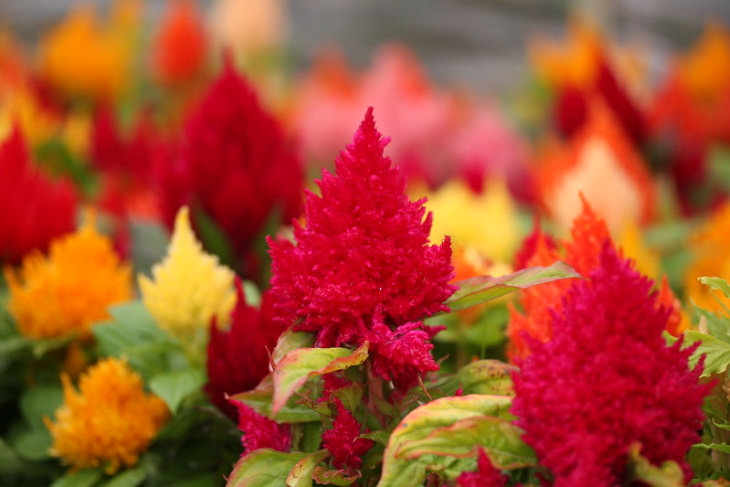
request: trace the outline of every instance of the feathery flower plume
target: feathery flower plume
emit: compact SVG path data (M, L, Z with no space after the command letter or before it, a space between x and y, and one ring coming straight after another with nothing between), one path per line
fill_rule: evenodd
M416 330L423 329L422 318L447 309L442 303L456 289L449 284L452 274L450 241L446 238L441 245L430 245L431 214L426 215L423 199L412 203L406 196L404 175L382 154L386 142L376 129L370 108L351 143L336 161L336 176L325 171L320 181L321 197L310 192L306 195L304 224L294 226L295 242L269 240L272 259L272 296L278 319L286 326L316 334L315 346L326 347L344 345L359 346L380 324L411 341L426 340ZM419 353L420 359L410 365L419 371L432 370L432 360L422 360L425 356ZM399 376L399 370L391 368L389 378Z
M175 223L175 228L164 260L152 268L152 279L142 275L138 277L143 302L159 325L187 344L203 343L207 328L213 317L221 325L227 325L236 299L235 292L233 288L234 274L231 270L219 264L217 258L204 252L201 245L196 239L190 224L188 208L183 206L178 213Z
M52 453L75 470L98 467L103 467L108 474L113 474L122 467L130 467L136 464L140 454L145 451L169 417L169 412L163 400L156 396L144 393L143 380L125 362L112 357L101 361L87 370L81 377L77 392L67 375L62 375L64 403L56 412L54 422L45 417L45 422L53 438Z
M345 408L341 400L334 398L337 412L331 429L326 430L322 435L323 445L332 455L332 463L335 468L339 468L356 470L360 468L362 463L362 456L375 444L372 440L358 437L367 431L361 432L361 426L349 410Z
M291 434L289 424L280 424L273 420L256 412L249 406L243 403L236 401L231 401L237 406L239 417L239 421L238 426L243 434L241 439L244 450L243 454L262 448L270 448L279 451L285 452L289 451L291 444Z
M93 212L89 212L83 226L74 233L59 238L51 242L49 253L47 257L37 251L32 252L24 258L19 269L4 268L10 292L9 309L21 334L34 338L50 338L77 331L82 337L88 336L92 323L109 318L107 310L111 305L128 300L132 295L131 269L129 264L121 260L114 250L111 240L96 232Z
M492 464L484 449L480 449L478 456L478 470L475 472L462 472L457 479L457 487L506 487L507 483L507 477L501 474Z
M656 295L651 292L652 282L632 269L630 261L621 258L607 239L599 255L599 264L589 275L590 280L576 281L566 295L560 309L552 314L552 338L544 343L536 342L531 345L532 353L521 364L520 372L514 375L515 393L513 412L518 418L517 424L525 431L524 440L534 448L540 462L553 473L555 487L588 485L608 487L621 484L630 446L639 443L643 456L657 466L669 459L683 466L688 481L691 473L685 459L688 449L698 441L703 418L702 402L710 387L698 383L702 365L689 370L688 359L695 347L683 349L681 340L669 348L661 335L667 324L669 309L656 306Z

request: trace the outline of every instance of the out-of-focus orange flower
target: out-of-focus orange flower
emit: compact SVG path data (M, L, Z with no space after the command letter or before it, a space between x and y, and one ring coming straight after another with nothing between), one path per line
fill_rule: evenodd
M730 302L721 292L712 290L697 280L701 277L719 277L730 281L730 254L728 250L730 246L730 201L716 210L692 238L690 242L690 249L694 257L688 268L685 277L685 288L688 297L699 307L717 312L722 310L721 303L728 307Z
M101 467L109 474L113 474L122 467L131 467L137 463L139 455L145 451L169 417L169 412L163 400L156 396L145 393L142 379L125 362L115 358L108 358L93 366L81 376L78 393L66 374L62 375L64 403L55 413L55 421L44 418L53 438L52 455L59 457L74 470Z
M679 77L688 88L694 97L706 103L711 103L717 99L719 94L725 92L730 81L730 34L725 27L717 23L711 22L706 27L701 38L694 47L684 56L680 60L678 67Z
M192 0L173 0L168 3L168 7L155 43L153 47L153 58L152 67L154 75L162 84L177 86L189 83L196 79L202 72L205 63L207 52L207 37L200 14Z
M70 12L69 16L42 40L40 48L40 74L59 92L70 97L90 98L94 100L113 100L121 96L130 84L130 72L133 42L132 27L135 16L135 6L138 2L120 0L117 4L110 26L101 26L93 9L87 5L82 5Z
M35 250L23 259L20 269L4 268L10 292L8 308L22 334L32 338L46 338L59 336L76 331L83 337L88 336L92 324L109 317L107 310L110 305L130 299L132 295L131 266L120 259L113 249L112 241L96 232L94 218L89 214L84 225L76 232L52 241L48 257Z
M8 32L0 30L0 100L10 92L11 93L20 86L23 86L27 81L29 71L22 54L21 50Z
M580 212L580 194L582 194L598 214L605 220L614 235L631 222L646 222L652 217L654 210L654 183L639 154L618 125L611 113L599 104L594 107L589 123L567 146L554 145L544 153L536 177L539 196L547 212L557 223L561 229L569 228L572 221Z

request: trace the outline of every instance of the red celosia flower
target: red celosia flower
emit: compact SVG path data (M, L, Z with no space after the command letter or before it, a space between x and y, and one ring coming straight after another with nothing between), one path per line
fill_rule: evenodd
M202 209L221 229L227 237L241 265L250 258L253 245L267 223L289 222L300 213L302 173L298 156L287 143L280 125L272 116L263 110L252 87L236 72L228 59L221 74L213 83L199 105L185 121L183 135L172 154L159 162L159 171L163 216L171 227L178 208L184 205ZM277 222L269 222L273 214L278 217Z
M459 475L457 482L458 487L505 487L507 484L507 477L501 474L492 464L484 449L480 449L478 459L478 471L474 472L465 472Z
M514 376L515 392L513 411L518 417L517 424L525 430L524 440L534 448L540 462L552 472L556 487L586 485L598 487L620 485L625 470L628 450L633 443L641 444L641 454L656 465L670 459L682 465L689 480L689 467L684 459L689 447L698 441L703 418L702 402L710 387L698 383L702 365L689 370L687 362L695 347L682 349L681 339L672 347L667 347L661 333L666 327L669 309L656 306L656 294L650 292L653 283L632 269L630 261L621 258L607 239L600 254L598 267L589 274L590 280L576 281L564 299L561 311L552 314L553 336L547 343L532 343L532 353L521 365L521 371Z
M443 303L456 289L449 282L452 276L451 249L448 239L440 245L429 245L431 214L425 215L423 200L412 202L406 197L404 176L382 153L386 142L378 132L370 108L353 141L336 161L336 176L325 171L320 181L321 197L307 192L305 207L306 224L294 226L295 243L270 240L273 273L271 293L281 322L296 329L317 333L316 345L324 347L345 345L357 346L369 338L368 330L373 331L377 320L391 330L447 309ZM415 331L419 324L394 333L412 344L420 343L421 337ZM383 341L378 350L391 356L399 347ZM432 370L433 366L431 359L411 364L421 371ZM423 359L422 346L417 355Z
M239 428L243 433L241 441L244 448L244 453L256 450L262 448L269 448L283 452L288 452L291 446L291 433L289 425L285 424L280 424L273 420L258 413L248 405L237 401L231 401L237 406L239 417Z
M213 404L230 417L235 420L235 409L224 395L243 392L254 388L268 372L269 361L269 353L274 347L282 328L271 320L272 310L269 304L268 294L264 293L260 310L246 304L245 296L240 280L236 279L237 303L231 314L231 322L229 330L222 330L213 322L210 327L210 337L207 350L207 363L208 381L204 389Z
M71 183L65 180L53 182L38 168L34 167L20 132L15 128L7 139L0 146L0 262L16 264L25 254L34 249L45 250L52 239L75 229L76 193Z
M361 426L349 410L347 410L339 399L334 398L337 410L337 414L333 422L333 427L322 434L323 445L332 455L332 463L334 467L339 468L356 470L359 469L362 463L362 456L375 444L372 440L364 438L359 438L361 431Z

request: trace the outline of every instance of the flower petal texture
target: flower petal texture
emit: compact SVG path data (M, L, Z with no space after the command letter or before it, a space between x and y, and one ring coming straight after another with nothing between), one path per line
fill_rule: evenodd
M233 288L234 272L219 263L215 256L207 254L197 240L191 226L187 207L182 207L178 213L167 255L163 261L152 268L152 279L141 274L139 278L139 284L144 304L160 326L186 343L202 342L211 319L215 317L217 322L223 325L227 324L237 296Z
M74 469L83 469L103 466L107 473L114 473L121 467L131 467L137 463L139 455L144 452L167 420L169 412L163 400L156 396L145 393L142 378L124 362L115 358L108 358L91 367L81 378L77 392L67 375L62 375L64 403L55 413L55 421L44 419L53 439L52 453Z

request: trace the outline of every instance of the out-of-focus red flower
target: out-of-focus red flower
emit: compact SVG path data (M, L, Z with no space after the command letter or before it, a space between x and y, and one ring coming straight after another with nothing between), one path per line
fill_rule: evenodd
M382 154L386 143L376 128L371 109L369 109L352 142L336 161L336 175L324 172L319 184L321 196L309 192L306 197L304 224L294 226L295 242L269 240L272 259L272 295L279 320L286 326L316 334L316 346L326 347L344 345L359 346L379 322L398 334L398 327L411 323L400 333L410 341L420 341L411 322L420 323L423 318L446 309L443 303L456 289L449 282L452 276L450 243L447 239L440 245L430 245L431 214L427 215L422 201L410 202L405 192L405 176ZM420 361L421 371L431 370L432 362Z
M240 402L234 401L234 403L238 409L239 419L238 427L243 433L241 441L244 448L243 454L262 448L269 448L283 452L288 452L291 446L291 432L288 424L281 424L256 412L249 406Z
M681 339L671 347L666 346L662 333L666 327L669 310L656 305L656 294L650 293L652 282L635 271L629 261L621 258L607 239L599 255L599 263L585 281L576 281L565 297L561 308L552 314L553 337L545 343L532 343L532 354L520 364L520 371L514 375L515 393L513 412L518 418L517 423L525 431L524 440L534 448L540 462L553 473L555 487L588 485L609 487L620 484L625 472L628 450L634 444L639 444L643 456L657 466L669 459L684 467L686 480L691 479L691 472L685 458L688 449L698 441L703 419L702 403L711 386L698 384L702 364L689 370L688 359L696 347L683 348Z
M201 72L205 63L208 41L201 16L192 0L171 0L168 4L167 10L161 25L153 48L152 71L156 78L165 85L181 85L194 80Z
M457 487L506 487L507 483L507 477L501 474L492 464L484 449L480 449L478 456L478 470L475 472L463 472L457 479Z
M298 156L286 139L278 122L262 108L253 89L234 69L227 60L222 72L212 84L199 104L185 121L182 136L167 157L161 157L158 166L162 213L167 224L171 226L178 208L187 204L194 210L201 210L217 224L229 241L241 267L251 257L256 239L269 223L289 222L300 213L302 172ZM278 218L273 222L269 220L274 216Z
M226 394L230 395L253 389L268 372L269 354L274 347L281 330L280 326L271 319L272 312L268 295L264 293L260 310L247 304L240 280L236 280L237 302L231 314L231 322L228 330L221 330L216 323L211 323L209 340L207 350L207 363L208 381L204 388L210 399L218 408L231 418L235 420L235 409L226 398Z
M54 182L40 169L34 166L19 130L14 128L8 139L0 144L0 262L11 264L19 262L22 257L33 249L44 251L53 238L73 231L75 227L77 196L72 184L65 180Z
M368 433L367 429L361 431L362 427L349 410L345 408L341 400L334 398L333 400L337 408L337 412L331 429L324 431L322 435L323 445L331 454L333 467L351 470L356 470L360 468L362 463L362 456L375 444L372 440L358 437L363 433Z

